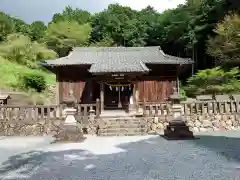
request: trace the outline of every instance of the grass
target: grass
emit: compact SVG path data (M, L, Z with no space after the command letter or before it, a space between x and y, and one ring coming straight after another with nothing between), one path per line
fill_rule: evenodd
M18 77L25 73L34 73L39 74L45 77L47 84L55 84L56 82L56 78L54 74L46 72L40 69L31 69L25 66L10 62L0 57L0 88L3 88L12 87L17 84L18 84Z

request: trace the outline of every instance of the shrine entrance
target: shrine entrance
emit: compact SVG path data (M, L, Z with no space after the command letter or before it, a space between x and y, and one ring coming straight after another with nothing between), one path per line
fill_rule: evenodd
M116 82L103 82L104 86L104 109L107 110L113 110L120 109L128 111L129 107L130 102L131 103L133 95L133 86L132 82L118 82L114 81Z

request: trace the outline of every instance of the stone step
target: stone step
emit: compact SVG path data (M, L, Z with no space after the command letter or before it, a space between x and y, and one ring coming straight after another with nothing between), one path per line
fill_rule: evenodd
M101 120L106 121L140 121L140 119L136 118L103 118L105 119L101 118Z
M98 135L101 136L129 136L142 135L146 135L147 129L147 123L143 118L139 117L130 117L123 116L121 117L112 117L102 118L101 116L101 120L105 121L107 123L107 127L103 129L99 129Z
M147 133L143 132L140 132L136 133L106 133L100 134L97 136L138 136L149 135Z
M102 121L115 122L145 122L145 120L144 119L140 119L136 118L137 119L105 119Z
M115 128L113 129L120 128L146 128L147 126L147 124L109 124L111 125L107 125L106 129L110 129Z
M147 123L139 122L107 122L108 125L127 125L129 126L134 125L138 125L145 124Z
M103 116L105 115L100 115L100 118L135 118L135 115L107 115Z
M145 128L119 128L113 129L113 128L111 129L99 129L98 133L100 134L107 133L134 133L145 132L148 130Z

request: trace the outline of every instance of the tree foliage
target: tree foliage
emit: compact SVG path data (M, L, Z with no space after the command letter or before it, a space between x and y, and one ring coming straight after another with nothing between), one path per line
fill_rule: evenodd
M237 67L230 70L226 70L219 67L215 67L217 68L202 70L198 72L193 76L188 79L187 84L185 88L187 94L191 96L193 95L206 94L220 94L238 92L240 91L240 79L239 81L240 75L240 71Z
M214 31L217 35L213 38L210 38L208 42L208 53L216 58L222 62L233 63L240 63L240 15L236 14L231 14L233 15L227 15L224 20L223 22L219 23Z
M81 25L79 24L75 21L60 21L62 22L53 23L49 24L45 34L44 41L48 46L49 47L54 50L61 56L66 56L66 55L71 48L75 46L81 46L86 45L90 37L91 32L92 28L89 24L85 24Z
M114 5L109 5L108 9L104 10L104 11L97 14L93 17L92 23L93 27L92 36L92 40L97 41L101 41L105 38L107 37L111 37L114 42L119 46L144 46L145 44L145 40L147 36L146 31L146 25L142 23L139 19L139 12L135 11L128 7L124 7L119 5L120 4L112 4Z
M35 21L30 25L29 29L30 27L30 30L29 35L32 40L35 41L39 40L43 38L45 34L45 32L47 28L44 23L45 22L39 21Z
M20 64L23 64L29 67L36 67L37 65L37 61L44 59L48 59L55 58L57 55L54 51L47 49L44 44L40 44L36 42L32 42L30 38L21 34L11 34L7 36L6 41L0 44L0 56L1 56L11 61L16 62Z
M202 77L205 72L210 79L215 74L219 75L226 72L222 69L209 69L215 66L214 62L217 60L228 62L235 62L239 63L239 21L240 5L238 1L234 0L186 0L186 3L180 5L176 8L167 10L161 13L157 12L154 8L149 6L139 11L134 10L129 7L113 4L109 5L107 9L95 14L92 14L86 11L68 6L60 13L54 15L51 22L46 26L42 21L36 21L31 24L27 24L23 21L19 19L11 17L4 13L0 13L0 51L1 55L12 61L31 66L38 60L53 57L53 52L47 48L54 50L60 56L66 56L71 49L75 46L161 46L164 52L174 56L192 58L195 62L195 71L206 69L206 71L199 71L197 77ZM197 93L213 92L214 88L218 93L222 87L224 92L231 87L223 85L217 86L214 81L208 81L213 84L211 88L207 86L204 88L195 89ZM189 83L193 83L193 89L197 87L196 82L201 80L199 79L195 80L190 78L188 86L191 90ZM239 81L231 81L237 89L238 82ZM230 11L235 11L235 15L229 15ZM40 48L43 53L38 53Z
M5 37L9 34L14 32L14 23L12 19L7 15L1 12L0 13L0 41L3 41Z
M78 8L74 9L70 6L68 6L62 11L64 12L55 14L54 15L51 22L56 23L64 21L75 21L79 23L80 24L85 24L90 22L91 20L91 14L87 11L82 10Z
M47 86L46 80L45 79L42 75L38 74L28 73L26 73L21 76L20 77L19 81L22 86L24 86L21 88L28 90L28 89L32 89L40 93L41 92L45 90Z

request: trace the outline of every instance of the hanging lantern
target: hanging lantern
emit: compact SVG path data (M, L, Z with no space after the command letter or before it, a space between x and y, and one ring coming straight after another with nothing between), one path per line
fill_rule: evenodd
M112 86L109 86L109 88L112 92Z
M116 85L116 91L118 91L118 87Z
M122 86L122 91L124 91L124 86Z

